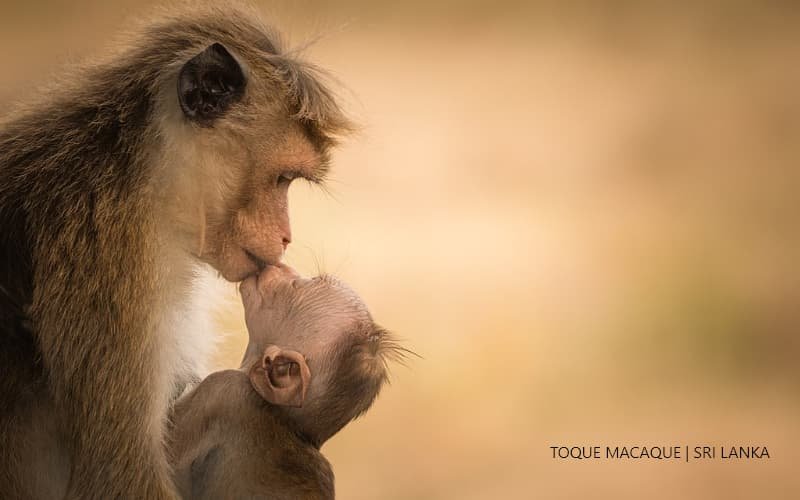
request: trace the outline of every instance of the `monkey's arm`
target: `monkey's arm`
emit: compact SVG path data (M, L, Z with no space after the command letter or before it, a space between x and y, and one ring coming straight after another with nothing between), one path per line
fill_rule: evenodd
M176 497L162 443L162 436L169 386L162 359L162 346L152 317L153 299L158 293L156 277L149 269L141 235L145 222L142 216L136 217L122 211L106 215L110 220L87 209L81 218L75 215L81 208L96 203L88 189L67 205L74 207L69 217L50 214L53 232L43 237L37 253L33 300L30 311L55 407L72 455L72 470L66 498L126 498L169 499Z

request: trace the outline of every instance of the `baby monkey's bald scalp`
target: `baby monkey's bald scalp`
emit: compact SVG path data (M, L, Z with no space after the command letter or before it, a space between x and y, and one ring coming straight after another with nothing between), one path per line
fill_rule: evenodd
M368 409L386 379L385 356L392 351L388 332L376 324L363 301L351 288L336 278L326 275L304 279L288 266L280 264L244 281L240 287L249 335L249 342L241 367L249 372L254 386L266 400L280 407L280 411L295 429L316 445L320 445L350 421Z

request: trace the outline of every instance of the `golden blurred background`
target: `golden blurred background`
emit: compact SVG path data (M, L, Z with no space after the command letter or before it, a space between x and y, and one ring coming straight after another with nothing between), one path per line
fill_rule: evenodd
M306 54L342 83L342 94L364 130L336 153L332 178L325 190L296 184L290 193L294 238L287 261L309 275L322 270L339 275L361 293L378 320L424 358L393 369L392 383L367 415L346 428L323 448L335 469L341 499L714 498L800 498L800 268L800 3L770 1L638 2L407 1L397 2L287 0L258 4L295 45L320 36ZM150 1L0 1L0 108L65 64L99 51L130 18L149 11ZM767 445L771 459L688 462L553 460L550 445L675 445ZM246 343L241 311L232 287L230 302L220 306L220 324L227 335L217 364L235 366Z

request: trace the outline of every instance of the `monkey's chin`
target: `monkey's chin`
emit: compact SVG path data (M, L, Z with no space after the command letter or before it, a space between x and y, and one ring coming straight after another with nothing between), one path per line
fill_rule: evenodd
M252 276L258 276L260 268L259 264L254 262L248 258L243 251L240 255L235 255L228 259L221 259L215 263L211 263L219 273L224 280L234 283L238 283Z
M241 283L251 278L255 279L259 276L258 270L249 270L247 271L240 271L226 272L224 271L220 272L221 276L227 281L234 283Z
M252 277L254 278L258 276L258 267L251 265L222 266L209 263L212 265L222 278L229 282L236 283L240 283L247 279Z

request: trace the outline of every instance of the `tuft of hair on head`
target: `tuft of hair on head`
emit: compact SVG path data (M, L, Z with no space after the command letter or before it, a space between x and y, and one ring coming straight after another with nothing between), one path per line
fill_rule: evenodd
M312 137L327 146L335 145L340 137L348 135L356 130L355 124L343 111L339 105L339 99L330 88L332 79L329 74L316 65L290 55L292 51L284 54L266 55L267 59L277 70L286 88L287 95L294 104L294 118L310 127L314 133Z

